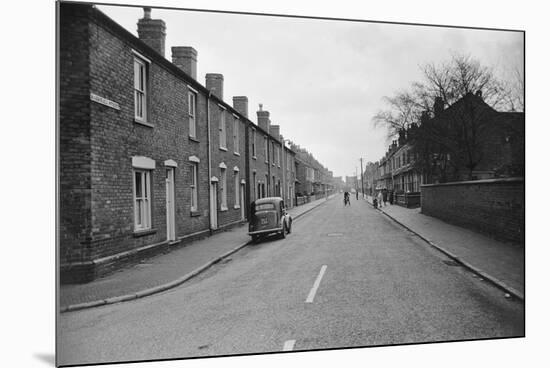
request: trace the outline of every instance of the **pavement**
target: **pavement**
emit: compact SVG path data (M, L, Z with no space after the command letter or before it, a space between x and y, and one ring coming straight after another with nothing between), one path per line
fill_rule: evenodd
M164 254L143 260L138 264L125 268L101 278L85 284L75 284L61 285L58 295L61 312L84 309L104 305L127 301L158 293L177 286L189 280L248 245L251 237L247 235L248 227L246 221L239 226L187 244ZM322 198L293 208L288 211L294 220L311 211L332 198L331 195L328 199Z
M499 241L468 229L450 224L436 218L422 214L420 208L411 209L396 205L390 205L388 201L386 206L378 207L380 211L418 236L440 251L446 254L479 276L493 283L510 294L524 301L525 285L525 249L523 244ZM370 196L365 199L369 204L373 204Z

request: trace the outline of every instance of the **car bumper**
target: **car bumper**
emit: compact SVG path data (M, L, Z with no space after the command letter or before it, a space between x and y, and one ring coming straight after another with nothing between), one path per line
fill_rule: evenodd
M277 228L273 229L269 229L256 231L250 232L248 232L248 235L257 235L266 234L270 233L279 232L283 230L283 228Z

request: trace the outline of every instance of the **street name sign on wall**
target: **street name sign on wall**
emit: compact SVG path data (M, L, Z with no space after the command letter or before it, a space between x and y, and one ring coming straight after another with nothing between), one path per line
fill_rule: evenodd
M116 110L120 110L120 108L119 104L115 102L100 96L93 93L90 93L90 99L93 101L112 108Z

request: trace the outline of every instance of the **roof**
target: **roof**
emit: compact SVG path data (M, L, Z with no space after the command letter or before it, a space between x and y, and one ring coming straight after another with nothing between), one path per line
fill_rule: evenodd
M261 131L275 141L280 143L279 138L274 136L267 132L238 111L231 105L227 103L213 94L207 88L164 57L151 47L115 21L91 4L77 3L63 3L62 1L61 6L68 7L87 7L91 12L91 21L100 23L128 42L139 48L139 51L154 60L157 64L162 66L169 70L174 75L182 79L188 84L202 93L209 96L210 99L226 108L232 113L238 116L242 120L248 123Z
M267 203L278 202L284 200L280 197L267 197L259 199L253 202L256 204L260 204Z

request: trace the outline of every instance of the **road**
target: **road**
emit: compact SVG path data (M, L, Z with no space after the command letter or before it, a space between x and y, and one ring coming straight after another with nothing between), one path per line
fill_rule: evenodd
M364 202L352 199L350 207L343 207L339 198L334 198L294 222L292 233L285 239L272 239L247 247L188 283L163 293L129 302L62 314L58 317L59 347L58 357L61 364L78 364L283 351L288 350L303 350L518 336L524 336L524 304L504 297L502 292L458 266L414 235L397 225Z

